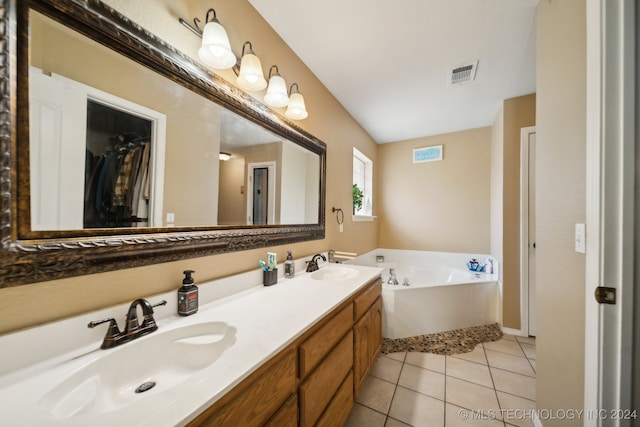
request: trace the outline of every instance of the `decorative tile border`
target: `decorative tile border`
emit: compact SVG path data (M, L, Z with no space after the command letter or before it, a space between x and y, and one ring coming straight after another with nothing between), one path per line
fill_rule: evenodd
M477 344L485 342L496 341L502 338L503 334L497 322L493 324L453 330L440 333L423 335L398 339L393 339L383 338L381 354L386 354L398 352L426 352L444 355L450 355L471 352Z

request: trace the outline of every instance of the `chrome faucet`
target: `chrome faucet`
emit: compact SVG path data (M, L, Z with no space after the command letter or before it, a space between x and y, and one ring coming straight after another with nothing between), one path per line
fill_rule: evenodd
M399 283L396 276L395 269L391 268L390 267L389 272L390 276L387 283L391 285L398 285Z
M125 329L122 333L119 329L116 320L112 318L89 322L88 327L93 328L98 325L109 322L109 327L101 345L102 350L112 348L153 332L158 329L157 325L153 316L154 311L153 307L166 305L166 299L156 304L152 305L145 299L137 299L131 303L127 313ZM140 325L138 321L137 309L139 305L142 309L143 319Z
M318 270L319 268L317 263L319 258L326 262L327 260L325 256L321 254L315 254L310 261L307 261L307 265L306 272L312 272Z

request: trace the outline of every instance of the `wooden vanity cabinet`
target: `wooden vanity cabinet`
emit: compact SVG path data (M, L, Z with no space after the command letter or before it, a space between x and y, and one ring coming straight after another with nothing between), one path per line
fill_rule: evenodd
M342 304L310 328L306 332L191 422L188 426L213 426L326 427L344 425L354 404L356 395L371 369L381 344L382 305L381 300L381 280L377 278L368 284L352 298Z

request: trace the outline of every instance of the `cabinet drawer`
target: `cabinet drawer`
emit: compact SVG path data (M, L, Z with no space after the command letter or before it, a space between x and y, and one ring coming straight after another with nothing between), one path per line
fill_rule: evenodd
M206 411L192 422L189 426L239 426L248 427L264 425L278 410L291 394L295 393L297 379L296 374L296 350L292 348L282 353L275 362L268 364L262 374L245 386L241 385L232 390L233 397L228 403L218 410L213 407Z
M352 326L353 321L352 316L353 308L353 304L349 303L346 307L337 314L308 339L299 347L300 373L300 378L304 379L320 362L339 341Z
M298 423L298 403L297 394L293 394L287 401L269 421L265 425L265 427L297 427Z
M362 293L355 298L354 303L354 320L359 320L362 316L376 300L381 294L381 280L377 279Z
M322 416L314 427L326 427L343 426L347 420L354 404L353 387L353 371L349 371L349 373L345 379Z
M334 395L339 388L348 372L351 370L353 363L353 332L349 331L346 336L342 339L338 345L316 369L309 377L300 388L300 427L313 426L331 400Z

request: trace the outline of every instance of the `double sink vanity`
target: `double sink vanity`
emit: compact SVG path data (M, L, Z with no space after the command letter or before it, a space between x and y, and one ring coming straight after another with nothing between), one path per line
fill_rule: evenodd
M113 315L121 325L126 309L120 306L0 337L3 367L0 377L0 417L3 425L26 426L91 426L123 424L141 426L222 426L283 426L342 425L348 416L361 385L368 374L381 343L382 310L380 268L326 264L313 273L301 273L291 279L282 279L274 286L261 286L258 273L252 272L199 285L202 305L197 313L186 318L176 315L176 292L148 298L152 305L164 299L169 303L155 309L156 331L111 349L99 349L107 326L88 329L86 321ZM220 289L237 289L224 297Z

